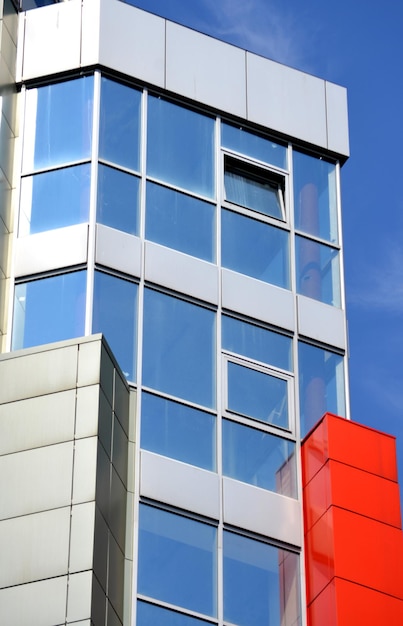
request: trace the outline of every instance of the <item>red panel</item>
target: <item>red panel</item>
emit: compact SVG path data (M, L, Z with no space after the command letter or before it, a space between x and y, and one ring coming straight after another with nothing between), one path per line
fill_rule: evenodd
M305 439L301 449L302 467L302 475L303 485L305 486L320 469L325 464L328 459L328 452L325 443L327 440L327 428L324 419L322 419L317 426Z
M327 510L331 504L331 485L330 466L328 462L321 468L304 488L303 494L304 502L304 521L305 533L309 530Z
M306 586L307 600L308 604L325 588L335 575L334 562L334 534L332 510L330 508L305 535L306 575Z
M403 626L403 601L342 579L335 578L323 591L308 608L308 626Z

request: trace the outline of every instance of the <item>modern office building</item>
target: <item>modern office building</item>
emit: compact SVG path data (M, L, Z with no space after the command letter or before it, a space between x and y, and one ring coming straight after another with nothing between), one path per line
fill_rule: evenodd
M116 0L76 0L17 12L10 0L4 0L1 27L1 95L0 418L0 621L5 626L91 626L254 626L357 625L367 606L366 626L388 614L388 625L403 623L403 590L394 562L403 556L394 440L348 421L347 349L340 205L340 167L349 155L346 89L219 41ZM365 534L376 539L378 579L356 570L340 556L340 545L350 554L368 519L378 530ZM362 485L362 502L334 490L338 484ZM354 454L362 441L367 455ZM346 455L342 442L355 441Z

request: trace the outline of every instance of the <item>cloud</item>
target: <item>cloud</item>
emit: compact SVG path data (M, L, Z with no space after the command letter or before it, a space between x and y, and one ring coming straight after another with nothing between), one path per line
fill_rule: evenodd
M399 242L390 242L382 247L378 247L375 252L376 256L369 262L357 261L352 275L351 284L347 292L347 304L366 309L370 308L375 311L394 313L403 313L403 247L400 240Z
M306 24L302 26L292 11L283 7L280 11L277 4L268 0L202 0L207 14L202 30L210 32L214 36L243 47L251 51L288 65L309 71L306 51L311 47L315 29L314 24L308 35Z

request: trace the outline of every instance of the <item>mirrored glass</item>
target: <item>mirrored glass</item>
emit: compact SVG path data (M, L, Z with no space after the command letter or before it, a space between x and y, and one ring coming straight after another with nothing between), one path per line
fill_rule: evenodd
M327 304L339 307L341 306L340 295L340 281L339 252L335 249L304 237L296 236L296 261L297 283L297 292L308 297L315 299Z
M140 179L121 170L99 164L98 175L97 216L97 222L133 235L138 235L138 230L140 198Z
M141 92L121 83L102 77L101 88L100 122L99 141L99 157L130 169L138 171L140 167L140 124Z
M211 198L214 197L214 127L215 123L213 119L199 113L156 97L150 96L148 100L147 170L147 174L160 180Z
M137 626L211 626L211 622L207 622L191 616L148 603L141 601L139 601L137 605L137 617L136 622Z
M162 293L146 288L144 304L143 374L143 385L183 399L211 408L215 407L215 313L210 310Z
M143 392L142 398L141 421L141 447L156 453L209 470L215 471L215 425L216 419L214 415L170 400Z
M304 232L327 240L334 243L338 242L337 212L336 166L322 159L294 151L293 156L294 197L295 211L295 227Z
M232 317L223 315L222 320L222 348L231 352L239 354L260 362L273 365L282 369L288 370L292 370L292 338L258 326L256 326Z
M113 352L124 374L129 380L134 381L136 377L136 346L137 324L137 298L138 284L98 271L95 271L94 283L93 316L92 333L103 333Z
M156 599L207 615L216 616L216 578L217 574L216 555L216 527L163 510L140 504L138 572L138 592Z
M215 261L215 206L209 203L159 185L149 182L147 186L146 201L146 238L157 243L200 258L209 261Z
M227 420L223 420L223 473L227 476L252 485L291 497L297 498L296 479L295 444L288 440Z
M287 151L286 147L273 142L269 139L246 130L241 127L231 125L226 123L222 123L221 128L221 138L223 147L237 152L269 164L285 169L287 166Z
M247 537L224 531L224 620L239 626L260 626L264 624L276 626L294 626L300 623L300 599L298 565L298 555Z
M48 85L27 91L23 162L24 171L35 170L68 163L90 157L91 147L93 95L93 76L87 76L74 80Z
M284 230L245 216L235 212L223 209L222 214L222 265L227 268L263 281L285 288L289 288L289 233Z
M62 274L29 282L17 284L15 288L12 346L13 350L84 336L86 275L85 270L66 274Z
M81 223L88 222L90 190L90 163L77 166L55 170L23 178L21 184L21 190L19 224L19 237Z
M306 343L299 342L299 387L300 403L301 437L306 434L327 411L345 418L346 411L345 402L344 361L343 356Z
M287 385L287 381L262 372L228 361L227 380L228 390L227 407L229 411L256 419L283 428L289 428Z

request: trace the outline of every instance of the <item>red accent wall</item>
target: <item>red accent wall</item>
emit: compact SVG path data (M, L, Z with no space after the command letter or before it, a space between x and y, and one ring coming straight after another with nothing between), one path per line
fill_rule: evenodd
M395 438L367 427L327 413L307 436L302 445L302 462L308 626L403 626L403 534L401 528L400 502L396 459Z

